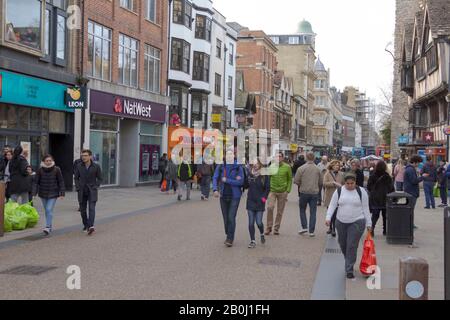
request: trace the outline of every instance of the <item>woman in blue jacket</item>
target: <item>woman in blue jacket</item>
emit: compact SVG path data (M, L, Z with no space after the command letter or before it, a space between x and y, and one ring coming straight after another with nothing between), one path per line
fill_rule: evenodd
M249 220L249 230L251 241L248 248L256 248L255 233L255 221L257 225L260 233L261 244L265 243L263 219L263 215L265 210L265 204L270 191L270 177L261 175L262 164L258 161L253 165L251 165L248 174L248 187L249 185L247 200L247 208Z
M224 223L226 239L224 244L228 247L232 247L234 239L236 224L236 217L242 194L242 187L244 184L245 175L243 166L237 164L236 160L231 164L225 163L217 166L213 178L213 187L214 195L216 198L220 196L220 202Z

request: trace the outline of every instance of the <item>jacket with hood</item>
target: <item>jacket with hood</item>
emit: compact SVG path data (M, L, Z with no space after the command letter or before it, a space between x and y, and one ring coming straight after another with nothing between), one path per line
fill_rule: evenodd
M387 195L395 191L393 180L387 172L383 172L382 174L375 172L369 179L368 183L367 188L369 192L369 205L370 209L385 209L386 205Z
M49 199L57 198L65 195L65 186L63 177L60 168L55 166L54 161L51 166L47 167L44 163L41 164L41 168L37 171L34 183L33 194L34 196L38 195L40 198Z
M225 164L217 165L214 175L213 180L213 192L220 191L221 197L228 196L226 190L231 190L230 197L234 199L241 198L242 194L242 187L244 184L244 179L245 179L243 166L237 164L237 160L232 164ZM226 183L222 182L222 177L226 177ZM241 179L237 179L238 176Z

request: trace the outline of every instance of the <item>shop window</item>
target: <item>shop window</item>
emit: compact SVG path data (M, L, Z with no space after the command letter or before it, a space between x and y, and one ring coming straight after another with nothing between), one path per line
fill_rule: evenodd
M64 112L50 111L49 114L49 132L56 133L66 133L66 115Z
M42 130L44 131L48 131L49 127L49 110L43 110L41 111L42 115Z
M162 125L160 124L156 124L148 122L142 121L141 122L141 127L140 132L141 134L150 135L156 135L161 136L162 134Z
M30 108L22 107L18 107L18 125L17 127L18 129L27 130L29 129L30 117Z
M6 12L5 13L5 40L10 42L36 50L41 51L41 32L42 28L41 13L43 3L38 0L4 0Z
M111 44L112 30L89 20L88 25L88 48L87 71L89 75L102 80L111 81Z
M114 131L118 131L118 119L114 117L110 117L96 114L91 114L90 125L90 129L93 130Z
M93 153L94 161L100 165L102 169L102 176L104 185L113 185L117 183L117 133L112 132L90 131L90 147Z
M10 105L0 104L0 128L5 129L12 129L17 127L17 112L16 107Z
M39 131L42 130L42 110L40 109L32 108L31 110L30 129L31 130Z
M119 73L119 83L127 86L134 87L138 87L138 65L139 49L139 45L138 41L130 37L120 34L119 37L119 67L118 65Z

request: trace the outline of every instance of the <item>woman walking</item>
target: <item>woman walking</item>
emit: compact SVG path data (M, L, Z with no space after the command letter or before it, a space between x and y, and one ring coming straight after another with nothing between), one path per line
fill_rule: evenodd
M201 195L201 200L204 201L208 201L209 199L210 192L211 186L211 179L214 174L214 170L212 165L211 165L204 162L202 164L198 166L197 171L197 176L200 181Z
M263 245L265 241L263 219L263 215L265 210L265 206L270 190L270 180L269 176L261 176L261 170L262 166L258 159L256 163L250 166L248 177L248 185L249 185L247 201L247 208L249 220L249 230L251 241L248 248L256 248L255 233L255 221L260 233L260 240Z
M325 207L328 208L334 193L335 193L336 189L342 186L344 182L344 175L341 171L341 163L337 160L331 162L328 167L328 171L326 173L324 177L324 181L323 183L325 191L324 202ZM335 223L336 219L335 213L332 217L330 227L327 233L333 235L331 236L336 237Z
M370 214L368 196L365 190L356 185L356 177L350 173L345 176L345 182L344 186L337 189L334 193L329 207L327 212L326 225L330 227L332 216L337 212L336 227L338 234L338 240L340 247L345 259L345 266L346 276L349 280L355 278L354 273L354 266L356 262L359 243L365 229L371 232L371 218Z
M34 186L33 194L40 196L45 212L46 222L46 226L43 231L45 235L49 235L52 231L53 212L57 199L63 199L65 195L65 187L63 177L60 168L56 166L53 157L50 155L45 155L41 164L41 168L37 171Z
M166 175L165 175L167 182L168 187L167 188L167 194L169 194L172 189L174 190L174 194L176 194L177 188L177 172L178 168L171 158L168 160L168 164L166 170Z
M20 204L26 204L29 199L28 190L29 190L27 177L28 175L27 169L28 163L26 159L22 154L23 150L21 146L19 146L14 149L12 161L11 159L9 163L10 178L9 187L9 191L11 199L17 203L20 197L21 201Z
M404 160L400 159L396 165L394 169L394 176L396 191L403 191L404 177L406 163Z
M392 178L390 176L387 171L387 167L384 161L379 161L376 166L374 173L369 179L367 188L369 192L369 205L372 216L372 236L374 236L375 228L381 212L383 221L383 235L386 235L386 203L387 195L395 191Z

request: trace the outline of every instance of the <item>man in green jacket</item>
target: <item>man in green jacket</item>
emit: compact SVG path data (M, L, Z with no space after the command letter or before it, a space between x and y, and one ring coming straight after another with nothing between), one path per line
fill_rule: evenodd
M284 156L281 152L278 154L279 160L279 164L278 169L274 163L270 168L270 191L268 199L267 214L267 227L265 235L270 235L273 227L274 231L274 235L279 235L279 231L283 214L289 193L291 192L292 186L292 168L288 164L284 162ZM274 226L273 224L273 214L276 202L278 202L277 209L277 214Z

